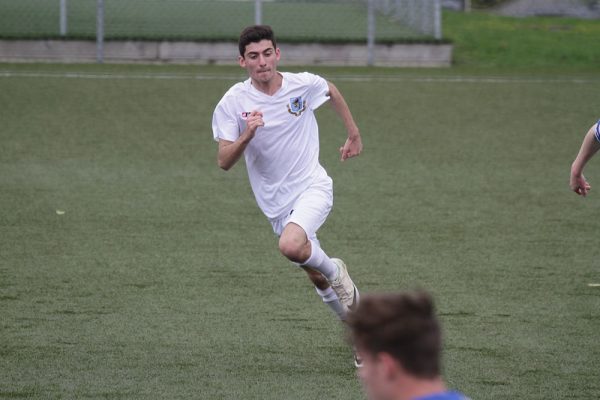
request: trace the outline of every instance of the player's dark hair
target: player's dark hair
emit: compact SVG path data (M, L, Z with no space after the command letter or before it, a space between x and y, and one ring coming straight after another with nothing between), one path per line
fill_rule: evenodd
M247 27L241 32L238 43L240 56L244 57L246 46L251 43L255 43L259 42L263 40L270 40L272 43L274 48L277 48L274 33L271 27L267 25L255 25Z
M433 379L441 374L441 348L442 344L440 324L435 314L435 310L432 298L428 293L421 291L407 293L364 295L356 310L348 315L348 324L350 331L350 340L360 349L375 355L379 353L387 353L396 359L408 373L420 378Z

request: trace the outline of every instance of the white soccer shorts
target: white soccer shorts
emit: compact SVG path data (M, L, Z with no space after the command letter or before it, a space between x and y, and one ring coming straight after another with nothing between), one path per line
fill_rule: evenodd
M316 234L319 228L323 225L333 206L333 187L332 180L329 178L313 184L296 199L291 208L284 216L278 219L270 220L274 231L277 236L281 235L286 225L290 223L294 223L300 226L305 232L309 239L316 240Z

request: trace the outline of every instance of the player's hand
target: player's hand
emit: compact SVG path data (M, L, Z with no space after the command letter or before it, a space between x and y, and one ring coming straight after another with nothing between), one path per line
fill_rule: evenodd
M577 194L585 197L591 189L591 185L587 182L582 173L578 174L572 172L570 178L570 188Z
M252 111L247 118L246 123L246 129L244 133L248 140L252 139L255 135L257 128L264 126L263 116L262 112L258 111Z
M354 135L356 136L349 137L346 141L343 147L340 147L341 161L357 156L361 153L363 148L362 141L360 135Z

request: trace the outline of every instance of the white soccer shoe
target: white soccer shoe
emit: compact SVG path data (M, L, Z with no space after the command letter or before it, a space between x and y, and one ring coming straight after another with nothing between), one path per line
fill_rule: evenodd
M345 263L341 259L334 258L330 259L338 266L338 276L333 280L329 282L339 299L341 304L345 307L346 311L350 311L354 310L359 300L359 293L348 273Z

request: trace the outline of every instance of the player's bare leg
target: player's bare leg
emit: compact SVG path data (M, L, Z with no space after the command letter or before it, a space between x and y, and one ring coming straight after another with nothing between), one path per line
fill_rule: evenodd
M347 313L358 301L358 291L352 281L342 260L329 258L320 247L318 240L310 240L303 228L294 223L290 223L284 228L279 241L279 248L282 254L292 261L298 263L306 272L323 302L331 308L341 321L345 321ZM354 362L357 367L362 366L362 362L354 351ZM345 297L340 297L341 292Z
M309 279L314 284L315 288L319 289L323 291L327 290L330 286L326 278L318 271L306 266L301 266L307 274Z
M303 228L294 223L289 223L285 227L280 237L279 244L279 248L282 254L292 261L304 266L309 267L319 272L325 277L340 301L347 309L351 309L356 304L358 292L347 271L347 268L342 260L328 257L320 247L317 240L310 240Z
M347 313L345 308L340 302L328 281L321 273L309 267L303 266L302 267L307 274L309 279L313 284L317 292L325 304L329 306L342 322L345 322ZM354 357L354 363L357 368L362 367L362 361L355 349L353 349Z
M341 321L345 321L347 313L345 308L342 304L326 278L318 271L306 266L301 266L307 274L309 279L313 284L317 293L323 301L337 316Z
M283 255L293 262L301 264L309 258L311 254L311 245L306 233L302 227L294 223L288 223L285 227L279 239L279 250Z

